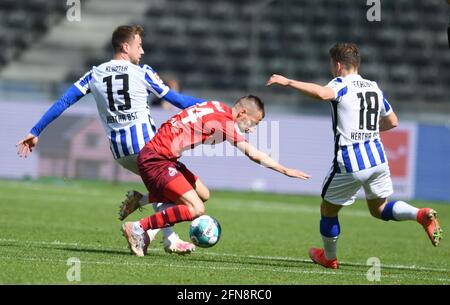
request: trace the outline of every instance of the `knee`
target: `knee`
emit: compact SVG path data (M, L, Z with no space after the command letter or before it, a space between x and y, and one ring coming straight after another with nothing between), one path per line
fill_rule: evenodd
M201 216L205 214L205 208L202 202L201 204L197 204L193 206L192 205L191 213L193 218L196 218Z
M339 210L339 208L335 207L330 204L325 204L327 203L322 202L320 207L321 215L327 217L337 217Z
M209 200L210 198L210 193L208 189L207 189L202 193L201 198L203 202L205 202Z
M378 214L377 211L373 209L369 209L369 211L371 215L372 216L376 218L379 218L377 214Z
M369 211L372 217L373 216L375 218L379 219L383 218L380 216L382 215L383 207L376 207L374 208L370 208Z
M386 199L377 199L373 200L367 200L368 207L370 214L374 217L378 219L383 219L383 212L386 206Z

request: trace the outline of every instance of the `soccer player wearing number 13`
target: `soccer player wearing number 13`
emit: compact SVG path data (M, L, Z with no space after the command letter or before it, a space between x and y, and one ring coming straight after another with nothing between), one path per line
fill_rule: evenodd
M147 65L138 65L144 52L142 46L143 27L139 26L130 26L124 25L116 28L112 35L112 46L114 50L114 59L94 67L70 87L51 107L42 117L26 137L17 143L19 156L26 157L31 152L38 142L38 137L45 128L68 108L88 93L92 93L97 105L99 116L106 133L114 159L122 166L128 170L138 175L137 160L138 154L143 147L156 134L156 127L150 115L150 111L147 101L147 96L151 93L170 102L175 106L183 109L205 100L183 95L169 89L160 79L155 71ZM196 248L192 244L181 240L171 228L163 228L165 252L183 254L189 253ZM135 199L136 192L132 191L127 194L128 198L124 201ZM154 204L155 210L165 209L168 205ZM146 204L148 196L142 196L140 194L142 205ZM151 232L153 239L156 234L157 229ZM118 216L122 221L122 215Z
M378 133L398 126L398 120L390 105L375 82L362 78L358 73L360 58L357 46L352 43L337 43L330 51L331 60L330 65L332 74L335 78L326 86L292 80L279 75L273 75L269 80L267 85L277 84L294 88L311 97L321 100L331 101L335 144L333 165L323 184L321 209L320 232L322 237L324 248L311 248L309 252L310 258L316 263L328 268L338 269L338 262L336 256L336 245L340 230L338 215L339 210L343 207L354 203L358 190L363 186L369 210L372 216L388 221L416 220L422 225L433 245L437 246L442 236L442 230L438 223L436 211L429 208L418 209L402 201L392 201L388 202L387 198L393 193L393 189L386 155Z

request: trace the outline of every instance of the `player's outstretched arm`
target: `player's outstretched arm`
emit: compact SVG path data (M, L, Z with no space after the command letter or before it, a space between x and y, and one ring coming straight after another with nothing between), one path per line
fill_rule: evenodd
M193 97L181 94L173 90L169 90L166 95L165 94L163 98L168 101L173 105L181 109L184 109L197 104L204 102L206 100L199 98Z
M16 144L17 150L17 154L21 157L27 158L30 153L32 152L38 141L38 137L30 133L24 138Z
M83 97L86 93L81 92L76 85L72 85L57 101L53 104L41 118L36 125L32 128L30 133L38 137L43 130L52 122L57 118L67 109L76 102Z
M236 147L241 151L253 161L266 167L272 169L285 175L291 177L306 180L310 178L310 175L298 170L294 169L287 168L277 162L270 157L266 154L258 150L247 142L245 141L241 141L236 144Z
M307 95L315 99L327 101L335 98L335 92L331 88L312 83L301 82L295 80L289 79L281 75L273 74L265 85L268 86L276 84L287 87L291 87L298 90Z
M31 153L33 149L37 144L40 133L52 122L58 117L68 108L86 94L80 91L76 85L72 85L47 111L41 118L35 126L31 129L30 133L16 144L17 152L20 157L27 157Z

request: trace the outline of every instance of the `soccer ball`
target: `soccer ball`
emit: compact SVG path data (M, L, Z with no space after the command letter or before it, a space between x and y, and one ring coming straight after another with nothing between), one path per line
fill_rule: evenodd
M212 247L219 241L221 234L221 228L220 224L216 219L208 215L204 215L197 218L192 221L189 229L189 233L191 241L197 246L204 248Z

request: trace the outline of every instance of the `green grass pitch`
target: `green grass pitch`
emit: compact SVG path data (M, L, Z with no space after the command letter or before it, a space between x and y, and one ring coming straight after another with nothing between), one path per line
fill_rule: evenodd
M385 222L371 218L363 200L344 209L340 217L341 235L338 246L339 270L333 271L311 263L307 253L309 247L322 245L318 230L320 197L214 191L206 205L206 212L219 220L222 227L222 237L217 245L208 249L199 249L189 256L168 255L163 250L160 237L150 245L148 256L141 258L132 256L120 231L121 222L116 218L119 204L128 189L145 190L141 184L113 184L105 182L69 181L55 179L25 182L0 180L0 284L20 283L62 284L286 284L450 284L450 243L446 239L436 248L432 246L421 226L414 222ZM444 232L450 228L450 204L414 201L415 206L428 206L436 209ZM368 281L367 276L370 266L366 264L370 257L377 257L381 263L381 281ZM66 263L72 256L80 260L80 282L69 282L66 275L71 266ZM175 229L184 240L188 238L188 223L177 224ZM150 214L152 209L148 208L129 217L134 220Z

